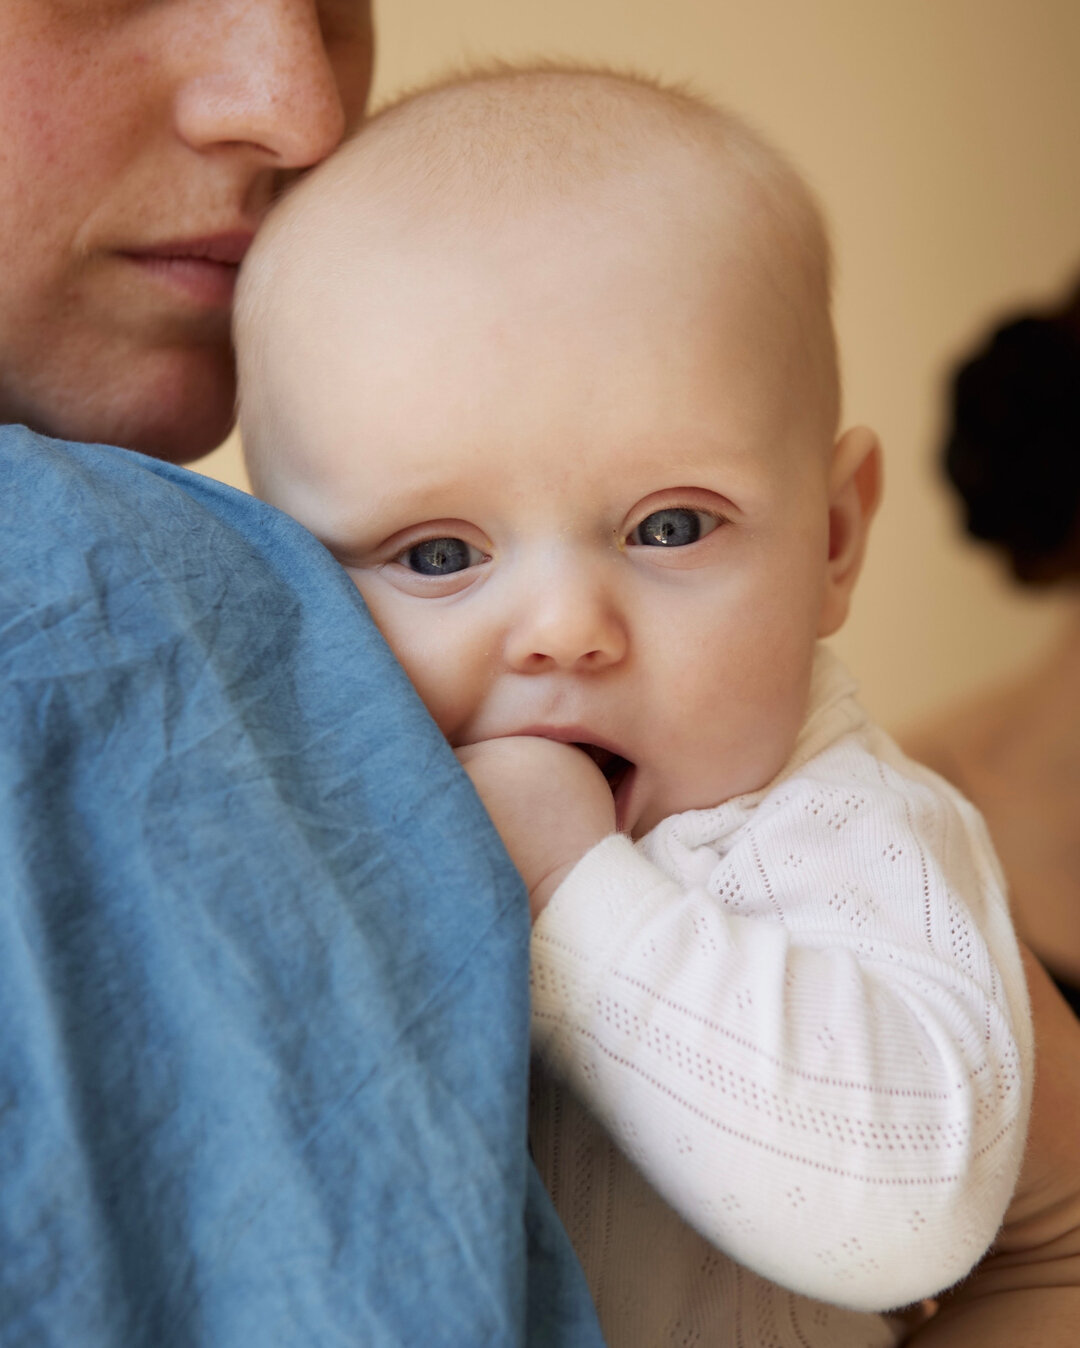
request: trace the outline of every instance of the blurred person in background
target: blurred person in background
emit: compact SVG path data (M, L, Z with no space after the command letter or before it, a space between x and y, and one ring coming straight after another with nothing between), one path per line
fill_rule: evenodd
M951 780L983 811L1010 885L1014 920L1033 953L1025 956L1038 1040L1034 1102L1025 1169L1002 1233L979 1273L946 1299L939 1314L917 1339L926 1348L946 1343L958 1324L980 1344L1065 1344L1080 1326L1080 1158L1062 1123L1080 1116L1080 904L1080 323L1080 286L1075 286L1057 306L1005 321L961 365L953 377L942 464L963 505L967 531L1002 553L1019 585L1054 588L1071 596L1071 606L1057 641L1033 663L1004 685L981 691L917 728L904 739L907 750Z
M959 787L984 813L1011 887L1013 912L1020 934L1044 964L1075 1011L1080 1015L1080 284L1057 307L1016 317L1000 326L958 370L951 386L950 420L943 457L945 470L962 503L969 535L999 550L1019 585L1034 588L1052 587L1070 596L1071 609L1053 647L1003 685L981 690L908 736L908 749Z

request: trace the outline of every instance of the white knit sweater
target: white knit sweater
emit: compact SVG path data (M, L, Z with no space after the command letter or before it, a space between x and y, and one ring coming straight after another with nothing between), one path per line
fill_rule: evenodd
M575 867L535 924L532 943L534 1084L530 1123L533 1154L585 1268L610 1347L867 1348L899 1341L897 1324L877 1312L931 1295L965 1275L996 1233L1018 1173L1030 1098L1032 1043L1024 981L998 869L981 818L951 787L907 758L861 711L846 672L822 649L815 665L810 711L786 769L759 792L665 820L637 845L618 835L604 840Z

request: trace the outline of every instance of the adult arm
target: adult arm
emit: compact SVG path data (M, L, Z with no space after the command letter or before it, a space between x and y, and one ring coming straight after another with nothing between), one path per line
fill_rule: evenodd
M969 1278L943 1299L937 1316L909 1340L912 1348L1016 1348L1076 1348L1080 1324L1080 1026L1038 961L1024 948L1023 952L1036 1034L1036 1074L1029 1137L1020 1179L1001 1231L989 1254Z

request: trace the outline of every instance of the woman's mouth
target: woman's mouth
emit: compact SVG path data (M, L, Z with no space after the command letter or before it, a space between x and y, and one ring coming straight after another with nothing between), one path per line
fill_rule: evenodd
M231 305L240 263L254 236L248 231L233 231L213 236L166 242L151 246L121 251L121 255L147 275L202 307L227 308Z

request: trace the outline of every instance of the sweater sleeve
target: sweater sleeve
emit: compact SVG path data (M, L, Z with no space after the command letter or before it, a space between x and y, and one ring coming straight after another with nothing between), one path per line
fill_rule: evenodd
M730 839L708 838L709 811L680 816L636 846L620 835L605 839L576 866L533 928L533 1044L550 1069L570 1086L667 1202L708 1240L745 1266L799 1293L862 1310L882 1310L932 1295L964 1276L993 1240L1018 1175L1030 1098L1031 1034L1022 972L996 863L980 819L968 804L928 773L909 764L904 775L851 745L842 745L762 800Z

